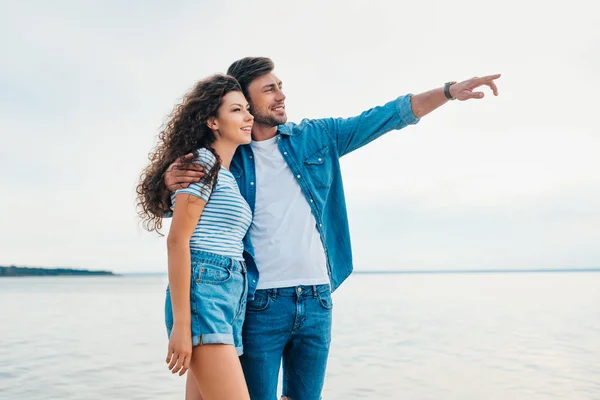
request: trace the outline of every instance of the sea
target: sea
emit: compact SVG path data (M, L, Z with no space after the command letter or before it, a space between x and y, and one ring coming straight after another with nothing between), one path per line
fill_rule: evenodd
M600 272L562 272L515 273L354 273L333 295L333 337L323 399L534 400L540 399L585 400L600 399ZM96 399L184 399L185 379L171 375L164 361L168 344L163 320L166 275L123 275L99 277L29 277L0 279L0 399L22 400L35 399L89 400Z

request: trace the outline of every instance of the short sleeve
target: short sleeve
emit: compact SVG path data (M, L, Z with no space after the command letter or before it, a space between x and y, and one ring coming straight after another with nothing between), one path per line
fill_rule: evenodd
M187 188L180 189L172 193L172 209L174 208L175 198L177 195L183 193L192 195L208 202L213 188L206 181L202 181L190 184ZM214 166L216 162L215 155L209 150L205 148L197 149L199 155L192 162L202 165L205 169L205 171L211 170Z

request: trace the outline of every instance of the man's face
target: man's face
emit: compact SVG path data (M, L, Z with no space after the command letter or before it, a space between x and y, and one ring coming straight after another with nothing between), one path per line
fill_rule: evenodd
M285 109L285 101L286 97L282 90L282 83L273 72L261 76L253 80L248 87L249 101L251 108L251 112L254 117L254 122L268 126L276 126L281 125L287 122L287 117Z

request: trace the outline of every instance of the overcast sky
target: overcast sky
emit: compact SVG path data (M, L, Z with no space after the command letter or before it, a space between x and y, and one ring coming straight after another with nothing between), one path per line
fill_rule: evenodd
M393 132L342 159L356 269L487 268L551 268L600 267L600 11L593 1L556 2L506 0L500 3L470 0L370 1L235 2L231 1L152 2L132 1L0 1L0 208L0 265L59 266L131 272L166 271L165 239L142 230L136 217L134 188L166 114L195 81L215 72L225 72L231 62L245 56L269 56L275 61L277 74L284 81L289 121L330 116L350 116L406 93L417 93L441 86L446 81L502 72L499 98L487 91L484 100L450 103L405 130Z

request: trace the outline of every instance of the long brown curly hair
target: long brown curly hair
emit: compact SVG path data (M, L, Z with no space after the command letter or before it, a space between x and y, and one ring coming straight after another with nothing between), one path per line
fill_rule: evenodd
M165 205L164 198L168 193L163 176L169 166L180 157L190 153L194 153L194 158L198 156L198 149L205 148L211 151L216 157L216 162L210 170L205 169L203 181L212 188L216 183L221 164L220 158L210 146L216 139L215 133L206 125L209 118L216 117L224 96L228 93L234 91L242 92L240 85L233 77L220 74L216 74L198 82L184 97L181 103L175 106L162 130L158 136L158 146L148 155L150 163L141 173L140 182L136 188L138 213L146 230L160 232Z

